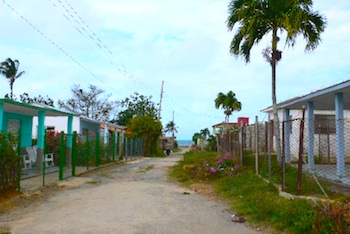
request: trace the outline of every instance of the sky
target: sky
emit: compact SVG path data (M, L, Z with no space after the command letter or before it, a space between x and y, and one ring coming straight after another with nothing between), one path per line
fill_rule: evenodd
M207 127L212 132L212 126L223 121L225 117L222 109L216 109L214 103L218 93L227 93L232 90L242 105L242 110L231 115L230 122L236 122L238 117L249 117L250 123L254 123L256 115L260 121L267 121L267 115L260 111L272 104L271 89L271 66L263 59L262 50L271 44L271 35L266 35L264 39L252 49L250 63L245 63L242 57L236 58L229 53L229 47L235 31L230 32L226 24L229 0L126 0L49 0L45 1L33 0L22 1L16 0L0 0L0 61L8 58L20 60L19 70L26 73L14 82L14 94L18 97L26 91L32 98L38 95L52 97L57 107L57 100L67 100L72 96L71 88L75 83L86 89L90 84L106 91L104 95L111 94L110 101L122 100L136 92L143 95L152 96L152 101L158 104L160 100L162 81L164 81L161 109L161 119L164 126L173 120L178 129L177 139L184 140L191 139L193 134ZM305 40L299 36L293 49L284 45L282 33L279 49L283 51L282 58L277 67L277 80L276 93L278 102L309 93L350 79L349 57L350 53L350 0L338 0L336 4L328 0L314 0L313 9L327 18L327 27L321 37L323 42L312 52L305 52ZM0 78L0 98L10 92L9 82L4 77Z

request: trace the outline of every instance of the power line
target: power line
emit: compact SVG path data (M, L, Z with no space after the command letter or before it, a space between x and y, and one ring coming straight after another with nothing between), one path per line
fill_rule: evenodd
M105 84L106 83L93 72L86 67L80 62L71 55L56 43L49 37L45 34L26 18L7 2L4 0L2 0L4 4L5 4L15 13L26 23L36 31L52 45L55 47L64 54L76 64L81 68L91 75L93 77L100 81L100 82ZM116 90L112 87L109 88L111 88L118 92L118 90Z
M114 55L111 49L93 32L91 28L86 22L72 6L67 0L64 0L68 7L63 4L62 0L57 0L61 6L68 15L68 17L61 11L63 15L73 26L73 27L87 39L92 41L96 46L100 50L101 50L103 55L108 57L108 62L112 65L125 77L131 80L136 85L144 90L145 88L149 90L153 93L156 93L154 89L148 86L133 74L128 71L127 67L123 64L118 65L113 62L112 56ZM58 6L50 0L54 6L58 9ZM74 24L76 23L80 26L81 30ZM69 17L72 19L70 21ZM79 18L79 20L76 19ZM80 24L83 23L83 25Z

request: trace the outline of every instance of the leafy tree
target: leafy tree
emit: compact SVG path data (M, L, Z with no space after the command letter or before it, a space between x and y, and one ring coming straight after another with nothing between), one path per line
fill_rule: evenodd
M151 156L158 155L163 151L160 149L160 145L159 138L162 134L161 129L162 131L162 126L160 122L154 119L154 117L149 115L145 115L143 116L139 116L132 118L127 126L127 127L128 132L130 132L130 137L137 138L143 138L144 144L144 152L145 156Z
M101 94L103 94L105 90L100 89L93 85L89 85L88 90L84 90L80 88L80 85L75 84L71 89L73 97L65 101L61 100L58 100L59 107L71 112L96 120L103 121L110 121L110 116L116 103L108 101L109 95L102 98L99 98Z
M165 128L165 132L168 133L168 132L172 133L172 137L175 138L175 133L174 135L175 131L177 134L178 130L177 132L177 128L174 122L175 121L170 121L166 126Z
M232 91L230 91L226 94L224 94L221 92L218 94L216 99L215 100L215 106L217 109L221 107L223 109L224 109L225 118L225 122L228 123L229 121L229 117L232 113L234 111L240 111L241 109L241 104L237 99Z
M264 36L271 33L272 37L271 47L264 51L264 56L270 64L272 69L272 97L277 151L278 159L281 155L280 136L276 104L276 63L282 58L282 53L277 48L277 44L279 40L278 32L286 32L286 45L294 47L297 36L302 35L306 41L305 51L309 51L315 49L321 41L320 35L324 30L326 25L326 21L325 17L312 10L312 0L244 0L231 0L228 9L229 15L227 21L228 30L233 31L235 24L239 25L230 46L230 52L237 57L242 56L248 64L250 60L250 51L254 44L258 44Z
M155 119L157 115L157 109L154 104L151 100L152 96L146 97L148 96L141 95L136 92L128 98L126 98L119 103L122 108L124 108L124 110L120 112L119 113L117 119L112 122L117 122L117 124L125 126L128 124L129 120L135 117L140 116L144 116L148 115L154 118Z
M11 58L7 58L5 61L1 62L0 67L0 73L6 77L8 80L9 78L10 88L10 99L14 100L13 99L13 86L15 81L25 73L24 71L19 72L19 64L20 64L18 60L12 60Z
M34 103L43 104L45 105L54 107L54 102L51 98L47 97L49 96L43 97L40 95L37 97L31 98L28 93L23 93L20 97L21 102L29 104Z

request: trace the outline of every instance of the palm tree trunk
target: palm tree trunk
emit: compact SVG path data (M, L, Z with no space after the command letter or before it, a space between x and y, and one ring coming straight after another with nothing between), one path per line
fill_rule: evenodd
M10 99L13 100L13 85L14 81L15 80L11 79L10 84Z
M277 107L276 88L276 64L277 44L278 40L277 33L277 29L273 29L272 42L272 64L271 62L272 70L272 97L273 107L274 125L275 143L277 152L277 159L280 163L281 161L281 146L279 122L277 111Z

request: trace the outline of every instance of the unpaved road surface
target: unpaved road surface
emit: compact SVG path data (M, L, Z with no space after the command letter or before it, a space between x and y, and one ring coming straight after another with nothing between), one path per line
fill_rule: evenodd
M203 234L220 233L244 233L242 234L257 233L254 229L248 227L243 223L232 222L230 214L224 204L168 181L166 176L167 168L182 158L180 154L176 155L172 154L169 158L144 158L121 165L107 167L101 170L75 178L65 182L66 189L57 192L39 204L33 205L23 209L18 209L10 213L0 216L0 227L6 228L12 233L65 233L69 234L82 233L146 233L199 233Z

